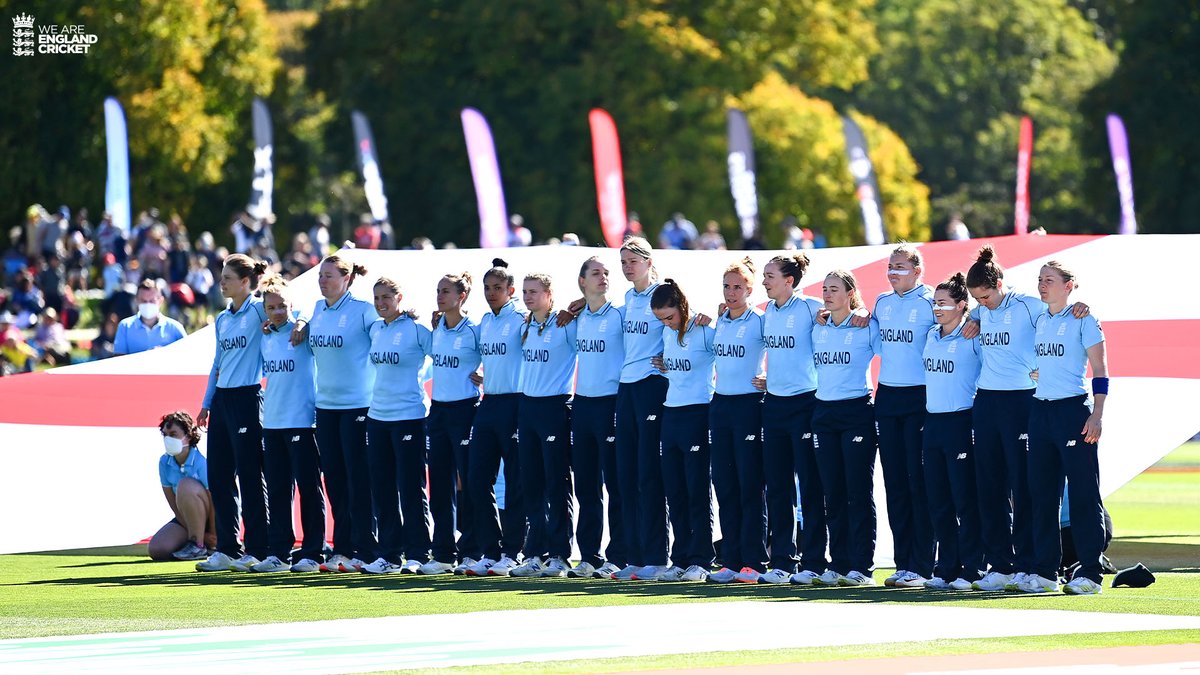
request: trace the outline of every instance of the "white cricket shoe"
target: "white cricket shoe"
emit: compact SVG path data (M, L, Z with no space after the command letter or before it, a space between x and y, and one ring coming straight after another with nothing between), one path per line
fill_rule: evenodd
M826 587L838 586L841 578L841 575L830 569L828 569L813 580L813 584L817 586L828 586Z
M545 567L539 556L534 556L527 559L520 565L512 569L509 576L525 578L537 577L541 577Z
M599 579L611 579L613 574L620 572L621 568L610 562L606 562L599 568L597 568L593 574L593 577Z
M267 573L282 572L290 570L290 564L282 561L276 556L268 556L265 560L250 567L250 572L261 573Z
M719 570L708 575L707 580L708 582L713 583L724 584L733 582L739 574L728 567L724 567Z
M205 560L197 562L195 566L196 570L204 572L227 571L231 569L233 561L229 556L224 553L218 551L213 553Z
M570 568L565 561L558 557L553 557L546 561L541 577L558 578L565 577Z
M993 571L987 573L983 578L972 583L972 589L980 591L990 591L992 592L1005 590L1006 586L1012 579L1014 575L1008 574L1004 574Z
M1062 587L1063 592L1069 595L1091 595L1100 594L1102 591L1102 586L1089 578L1080 576L1073 579L1068 583Z
M496 563L496 561L485 557L464 570L464 576L482 577L488 576L490 570Z
M682 577L682 581L689 582L701 582L706 580L709 576L708 570L701 566L697 565L692 565L687 568Z
M967 591L972 590L972 582L960 577L952 581L948 585L951 590L960 591Z
M578 565L566 572L566 576L569 578L578 579L586 579L593 578L596 572L596 568L589 563L581 561Z
M950 590L950 584L940 577L935 576L925 581L924 588L931 590Z
M1057 592L1061 589L1058 581L1044 578L1037 574L1029 574L1020 588L1021 592L1036 594L1052 592Z
M785 584L789 582L791 575L782 569L772 568L759 576L758 583L765 584Z
M475 565L478 561L468 556L463 558L459 564L453 567L452 573L459 576L464 575L467 569Z
M855 587L860 586L875 586L876 583L872 577L857 571L852 571L847 574L840 577L838 582L839 586Z
M519 565L516 561L507 556L502 556L500 560L490 567L487 572L488 576L507 577Z
M811 586L819 576L816 572L809 570L802 570L790 576L790 583L794 585Z
M1019 592L1021 585L1025 583L1029 575L1025 572L1017 572L1008 583L1005 584L1004 590L1007 592Z
M734 580L740 583L755 584L759 583L761 575L762 574L755 569L747 566L742 568L736 575Z
M924 577L914 572L906 571L903 575L894 582L893 586L899 588L918 588L923 587L926 580Z
M261 561L254 556L249 554L246 554L238 559L230 563L230 569L234 571L243 572L250 572L254 566L260 564Z
M401 572L403 567L381 557L373 562L362 567L360 571L367 574L375 574L379 575L386 574L397 574Z
M454 568L453 564L432 560L420 566L418 574L423 575L433 575L448 574L452 572Z
M894 573L889 576L884 580L883 585L887 587L891 587L895 586L897 581L909 573L907 570L897 568Z
M290 571L297 573L308 573L319 572L320 566L314 559L305 558L290 566Z

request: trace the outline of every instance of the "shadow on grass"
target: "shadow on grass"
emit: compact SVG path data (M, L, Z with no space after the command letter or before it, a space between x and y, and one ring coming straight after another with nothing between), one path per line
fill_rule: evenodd
M968 599L975 601L1010 599L1018 596L999 593L970 593L877 587L833 588L765 585L644 582L620 582L608 580L485 578L442 576L339 574L292 574L202 573L184 572L37 580L9 585L74 587L112 585L127 587L157 587L304 588L352 589L404 594L448 591L468 594L517 593L525 595L610 596L646 600L733 599L779 601L828 601L878 603L931 604Z
M1115 537L1111 543L1107 554L1117 568L1122 569L1141 562L1152 571L1166 571L1191 573L1200 572L1200 567L1197 563L1200 559L1200 544L1183 544L1141 541L1149 537ZM1154 535L1154 539L1194 537L1196 535Z

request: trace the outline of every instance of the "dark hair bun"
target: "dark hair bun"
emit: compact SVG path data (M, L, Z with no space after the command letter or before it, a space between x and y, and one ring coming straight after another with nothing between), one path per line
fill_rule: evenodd
M259 276L265 273L269 267L267 263L263 261L256 261L253 266L253 275Z
M755 273L756 269L753 260L748 256L741 261L741 264L753 274Z
M504 260L500 258L493 258L492 263L493 267L500 268L508 268L508 263Z
M995 256L995 252L992 246L984 244L979 250L977 257L977 262L984 263L988 263L994 261Z

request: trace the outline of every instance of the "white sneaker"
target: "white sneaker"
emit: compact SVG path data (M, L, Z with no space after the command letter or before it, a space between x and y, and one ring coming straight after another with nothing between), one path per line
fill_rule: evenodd
M1044 578L1036 574L1029 574L1020 588L1021 592L1037 594L1039 593L1058 592L1060 588L1058 581Z
M481 577L488 576L490 570L497 562L493 560L485 557L464 570L464 574L467 576Z
M380 557L373 562L360 568L362 573L371 574L397 574L401 572L403 568L399 565Z
M195 566L196 570L204 572L227 571L231 569L231 565L233 561L229 556L218 551L213 553L205 560L197 562Z
M342 567L344 563L348 563L350 559L343 555L339 554L335 554L327 559L324 563L320 564L319 569L322 572L338 573L343 571Z
M813 584L817 586L838 586L841 575L832 570L828 569L813 580Z
M1093 595L1102 593L1102 586L1089 578L1080 576L1073 579L1068 583L1062 587L1063 592L1069 595Z
M708 570L698 565L690 565L683 574L682 581L689 582L704 582L709 576Z
M909 574L907 570L900 569L898 568L894 573L886 578L883 583L885 587L894 587L897 581L906 575Z
M246 554L238 559L230 563L230 569L234 571L243 572L250 572L253 566L260 564L260 561L254 555Z
M580 579L588 579L593 578L596 572L596 568L588 562L580 562L578 565L566 572L566 576L569 578Z
M541 577L560 578L566 576L570 568L561 558L553 557L546 561Z
M950 584L940 577L935 576L925 581L924 588L931 590L947 590L951 588ZM968 587L969 589L969 582Z
M402 566L401 573L404 574L418 574L423 563L416 559L407 559Z
M630 578L630 580L651 581L657 580L659 576L669 566L648 565L639 568Z
M966 580L966 579L960 577L949 583L949 589L957 591L967 591L972 590L972 582Z
M906 571L903 575L894 582L894 587L901 588L918 588L923 587L926 580L924 577L914 572Z
M287 563L282 561L276 556L267 556L269 557L257 564L253 565L250 569L251 572L260 573L268 573L288 571L291 566Z
M739 574L726 566L716 572L709 574L706 580L711 583L726 584L734 581Z
M872 577L857 571L852 571L845 575L840 577L838 582L840 586L845 586L850 587L855 586L875 586L876 583Z
M636 576L642 569L642 567L635 565L628 565L618 571L613 573L610 578L614 580L625 581L635 580Z
M512 570L518 566L517 562L508 556L501 556L503 557L487 570L488 576L494 576L505 577L509 576Z
M341 571L346 573L357 572L361 572L362 568L365 567L366 563L358 558L350 558L345 562L343 563Z
M421 575L434 575L447 574L452 572L454 568L453 564L441 562L436 560L431 560L421 566L417 573Z
M761 573L751 567L743 567L737 574L734 580L740 583L755 584L759 583Z
M818 577L818 574L810 570L803 570L790 576L790 583L796 585L811 586Z
M1027 580L1029 575L1025 572L1017 572L1005 586L1004 589L1007 592L1018 592L1021 586Z
M290 566L290 571L298 573L309 573L318 572L321 566L314 560L305 558Z
M478 561L468 556L469 557L464 557L458 565L454 567L452 571L454 575L464 575L467 569L475 565Z
M655 575L654 580L665 582L677 582L682 581L685 573L684 569L675 565L671 565L663 568Z
M758 583L765 584L785 584L789 582L791 575L782 569L772 568L759 576Z
M510 571L510 576L526 578L533 577L540 577L545 568L541 560L538 556L534 556L525 560L521 565L517 566Z
M989 572L980 580L973 582L972 587L974 590L985 591L1003 591L1008 583L1012 580L1013 575L996 572Z
M596 569L593 574L593 578L604 579L611 579L613 574L619 572L621 568L610 562L606 562L601 567Z

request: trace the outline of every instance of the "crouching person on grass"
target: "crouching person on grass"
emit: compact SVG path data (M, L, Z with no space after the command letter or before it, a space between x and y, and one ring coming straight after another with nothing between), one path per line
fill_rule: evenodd
M196 446L200 439L199 429L190 415L182 410L163 415L158 427L163 437L164 453L159 460L160 480L166 500L175 516L150 539L148 550L151 559L156 561L205 559L216 544L214 516L212 500L208 490L207 461Z

